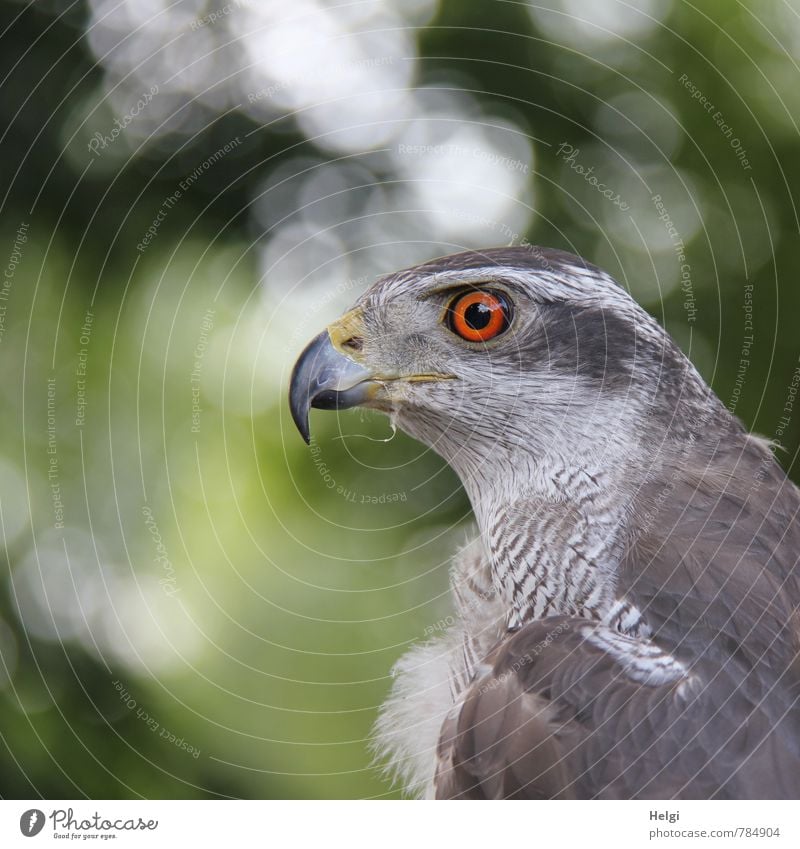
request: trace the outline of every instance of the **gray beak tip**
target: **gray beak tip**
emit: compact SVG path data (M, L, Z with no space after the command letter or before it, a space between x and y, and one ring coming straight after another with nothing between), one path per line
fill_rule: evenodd
M310 430L308 420L307 416L304 422L297 419L294 420L300 434L306 445L310 445Z

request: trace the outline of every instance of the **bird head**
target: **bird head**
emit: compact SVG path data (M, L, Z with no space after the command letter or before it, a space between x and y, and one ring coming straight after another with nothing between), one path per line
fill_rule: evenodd
M308 408L337 409L359 406L384 411L405 431L435 449L455 468L469 490L491 487L494 478L506 479L522 466L540 466L546 457L558 454L570 466L590 455L605 455L609 463L636 462L635 445L652 444L653 428L677 434L697 420L697 409L707 409L711 392L669 336L608 274L574 255L530 246L459 253L388 275L373 285L344 316L330 325L308 345L295 366L291 381L290 404L293 418L303 437L309 439Z

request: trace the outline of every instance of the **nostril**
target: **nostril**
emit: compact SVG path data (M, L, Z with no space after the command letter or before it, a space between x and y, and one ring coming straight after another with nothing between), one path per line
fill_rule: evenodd
M347 348L353 351L361 351L363 347L363 338L358 336L354 336L349 338L341 343L343 347Z

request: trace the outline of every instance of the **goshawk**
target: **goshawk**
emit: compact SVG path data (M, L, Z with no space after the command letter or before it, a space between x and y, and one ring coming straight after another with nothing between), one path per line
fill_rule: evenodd
M293 372L290 397L293 420L308 441L308 407L336 409L359 405L386 412L398 426L442 455L458 474L472 504L479 534L454 560L451 584L456 623L444 636L415 648L396 665L394 687L377 723L377 745L410 793L447 798L800 798L800 558L799 492L777 464L766 441L749 434L718 399L667 333L603 271L571 254L528 246L459 253L383 277L306 348Z

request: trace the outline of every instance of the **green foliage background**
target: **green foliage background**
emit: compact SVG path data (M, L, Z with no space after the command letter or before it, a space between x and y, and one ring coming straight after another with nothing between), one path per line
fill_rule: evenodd
M0 337L0 512L4 544L0 607L0 795L6 797L352 797L396 795L370 761L367 738L396 657L447 617L447 556L468 534L469 506L452 472L401 433L389 442L386 420L354 414L314 417L316 444L310 452L292 429L285 404L287 370L303 343L367 284L354 284L323 309L300 316L286 307L302 288L265 290L261 251L271 235L252 212L254 190L300 153L324 164L338 157L288 114L263 125L245 110L221 101L197 125L93 162L76 116L96 97L105 72L92 47L88 4L0 2L3 72L0 94L0 258L5 268L19 246ZM800 415L782 421L798 361L799 251L797 214L800 11L785 2L673 2L653 26L628 35L562 39L557 15L547 25L517 2L442 0L427 20L409 31L419 53L414 82L453 97L465 91L485 115L507 116L527 139L536 164L518 177L535 198L525 234L533 242L573 250L605 266L670 329L723 399L750 427L782 442L781 460L790 472L797 452ZM631 196L639 173L671 202L676 228L686 233L696 320L690 322L670 246L648 253L649 235L664 233L649 197L641 208L642 246L604 226L602 198L556 151L565 142ZM192 170L237 136L244 140L186 191L143 253L136 248L160 207ZM191 375L208 310L213 310L200 382L202 426L193 433ZM746 147L747 170L718 124L681 81L682 74L699 89ZM753 342L743 382L740 364L747 284L753 284ZM75 425L81 349L86 349L85 423ZM56 527L50 458L55 456L65 528ZM281 201L288 211L303 200L291 182ZM219 7L194 1L186 6L195 19ZM430 256L471 242L467 236L429 249ZM395 246L377 261L387 273L397 266ZM581 15L581 3L540 4ZM92 333L81 342L88 311Z

